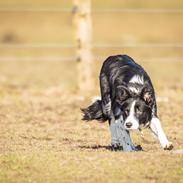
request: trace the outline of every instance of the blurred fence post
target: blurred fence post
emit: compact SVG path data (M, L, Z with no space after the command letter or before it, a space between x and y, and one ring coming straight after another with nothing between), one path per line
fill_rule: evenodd
M77 47L77 52L76 50L77 58L77 65L78 83L80 91L90 91L92 90L94 86L92 74L92 56L91 49L92 33L91 12L91 0L73 0L74 5L73 10L74 18L75 32L75 36Z

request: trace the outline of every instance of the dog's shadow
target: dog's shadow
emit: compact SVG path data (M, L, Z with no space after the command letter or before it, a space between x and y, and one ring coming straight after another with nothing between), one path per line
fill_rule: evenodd
M108 145L82 145L78 146L80 149L93 150L103 150L101 149L106 150L112 150L112 146Z
M90 150L102 150L117 151L123 151L123 147L121 146L115 147L108 145L90 145L92 146L86 145L82 145L84 146L77 146L81 149Z
M123 151L123 147L121 146L115 147L108 145L81 145L77 147L81 148L79 149L92 150L102 150L117 151ZM133 151L143 151L142 147L140 146L142 145L138 145L134 147L136 147L136 150Z

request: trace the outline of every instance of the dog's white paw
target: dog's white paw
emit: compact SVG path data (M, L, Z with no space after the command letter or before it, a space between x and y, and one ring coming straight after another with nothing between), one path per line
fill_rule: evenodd
M170 142L169 142L163 147L165 151L166 150L172 150L173 148L173 144Z

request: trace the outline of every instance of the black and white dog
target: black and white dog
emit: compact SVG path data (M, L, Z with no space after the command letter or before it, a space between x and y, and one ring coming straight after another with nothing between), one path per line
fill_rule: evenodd
M127 130L136 129L140 129L148 126L157 137L162 147L167 150L171 150L173 147L172 143L169 142L161 126L160 120L157 115L157 108L155 94L153 86L150 79L148 75L141 66L136 63L133 59L126 55L117 55L108 57L104 62L100 74L100 78L101 100L98 100L88 107L89 108L81 109L84 115L82 120L95 120L104 121L109 120L110 124L112 117L116 122L121 116L124 121L124 125Z

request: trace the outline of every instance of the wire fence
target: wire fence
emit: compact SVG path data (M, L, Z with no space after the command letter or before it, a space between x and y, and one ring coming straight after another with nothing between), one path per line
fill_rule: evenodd
M77 60L77 57L75 55L69 56L64 56L60 55L56 56L43 55L37 56L12 56L6 55L8 56L0 56L0 61L34 61L49 61L53 62L62 61L73 61ZM171 57L144 57L146 58L138 57L137 55L136 60L146 62L163 62L165 63L170 62L174 62L178 63L183 61L183 57L179 56ZM93 59L97 61L102 61L107 58L105 56L98 55L93 57Z
M154 43L124 43L112 44L107 42L104 42L100 43L93 43L92 46L93 49L109 49L136 48L154 48L169 49L167 48L174 49L183 49L183 42L167 43L162 42ZM91 13L129 13L134 14L132 13L145 14L178 14L183 15L183 8L104 8L100 9L94 8ZM62 49L72 49L77 48L75 44L50 43L0 43L0 49L8 49L12 48L15 49L53 49L57 48ZM73 7L60 8L54 7L45 8L25 7L18 6L16 7L0 7L0 13L6 12L10 13L19 12L52 12L69 13L73 14ZM12 56L8 55L6 56L0 56L0 61L12 61L16 60L25 61L35 60L58 61L64 61L62 60L69 61L74 60L77 58L73 55L69 56L63 56L59 55L51 56L42 55L38 56ZM146 61L157 61L161 62L161 61L165 62L170 61L183 61L183 56L174 56L170 57L147 58ZM99 59L102 58L103 60L102 56L98 55L95 59Z
M129 48L183 48L183 43L127 43L115 44L107 43L103 42L105 43L94 43L92 44L92 48ZM76 48L76 46L75 44L71 44L53 43L32 43L28 44L22 43L15 43L11 44L7 43L2 43L4 44L0 44L0 48L11 48L20 49L41 48L61 48Z
M106 8L98 9L96 8L92 10L92 13L148 13L161 13L166 14L164 13L173 14L183 14L183 8L163 8ZM9 8L3 7L5 8L0 7L0 12L58 12L67 13L71 13L73 12L73 8L72 7L64 8L58 8L52 7L54 8L41 8L23 7L7 7Z

